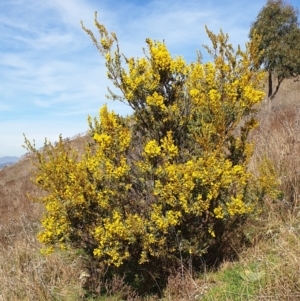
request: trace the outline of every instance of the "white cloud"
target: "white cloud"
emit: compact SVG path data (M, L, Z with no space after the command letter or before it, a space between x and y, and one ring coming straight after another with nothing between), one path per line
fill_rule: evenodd
M88 129L87 123L85 119L80 122L74 122L74 120L65 118L63 119L54 121L48 118L36 118L33 120L29 121L25 119L19 119L12 121L1 122L0 137L1 144L0 157L7 155L14 155L19 156L26 151L21 147L24 143L23 133L25 133L26 137L31 141L35 140L38 148L43 146L46 137L51 141L57 141L60 134L64 137L71 137ZM6 129L9 129L9 133Z
M128 56L142 56L146 37L165 41L173 55L183 55L189 62L195 58L197 49L202 49L201 45L209 43L204 28L205 23L215 33L221 28L228 33L233 44L244 44L250 27L263 3L259 0L249 1L244 0L210 1L188 0L183 2L178 0L127 1L95 0L46 0L42 1L30 0L1 0L0 6L0 155L19 155L24 151L20 146L23 141L22 132L27 133L29 138L35 138L38 143L42 143L45 137L55 140L61 131L64 136L73 135L86 129L86 118L88 114L97 115L99 107L104 103L120 114L130 114L130 108L121 103L106 100L107 86L112 86L106 77L104 62L89 38L81 29L80 20L97 35L94 25L94 11L98 11L98 20L106 26L109 31L115 31L118 35L122 52Z

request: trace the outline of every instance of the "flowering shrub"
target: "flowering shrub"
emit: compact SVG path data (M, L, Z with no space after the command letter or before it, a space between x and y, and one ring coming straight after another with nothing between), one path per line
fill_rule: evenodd
M252 145L247 139L249 132L258 125L253 116L253 106L263 100L264 94L259 88L265 73L256 68L257 54L256 39L247 45L245 52L240 49L235 51L223 33L216 35L207 30L213 46L207 49L212 56L213 62L202 63L199 55L195 62L189 64L181 57L172 58L165 44L147 39L147 52L144 58L122 58L117 38L114 33L110 34L95 18L95 23L101 37L98 41L91 31L83 27L105 59L109 77L121 95L110 92L110 97L128 104L134 111L127 119L109 111L106 106L101 107L99 120L88 119L94 143L87 145L83 157L61 140L56 145L46 142L43 151L37 151L31 143L26 140L28 148L36 153L38 159L36 184L48 193L37 200L46 206L39 239L46 247L45 252L52 251L55 246L62 248L81 248L90 256L110 266L119 267L127 264L144 265L155 261L174 264L203 256L213 244L222 240L227 230L234 233L238 224L255 211L263 196L252 174L247 171L247 165L252 153Z

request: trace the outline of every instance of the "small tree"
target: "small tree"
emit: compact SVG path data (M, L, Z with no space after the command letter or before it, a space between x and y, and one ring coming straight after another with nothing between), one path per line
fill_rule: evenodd
M264 51L261 57L260 63L268 73L268 95L269 99L273 99L279 89L281 83L285 79L298 76L300 73L300 30L298 26L298 10L281 0L268 0L267 4L262 9L259 13L255 21L252 25L250 31L250 38L253 38L254 33L261 35L261 41L259 46L259 50ZM277 76L277 84L274 92L273 87L272 77Z
M101 108L99 120L88 119L94 143L87 145L85 154L81 157L61 140L56 145L46 142L44 150L39 151L26 139L27 147L38 156L36 184L49 193L39 199L47 208L42 222L43 228L38 237L49 248L45 251L52 251L54 246L80 248L95 260L120 270L123 266L127 274L131 271L140 272L146 269L162 273L196 260L207 254L216 259L220 254L221 246L226 244L228 236L236 234L241 223L254 212L263 196L252 175L246 168L252 153L252 144L247 141L248 134L256 125L252 107L263 99L264 94L260 89L264 73L257 69L257 45L259 41L254 38L244 51L234 50L228 42L228 36L222 33L215 35L207 29L213 48L207 48L214 62L202 63L199 55L195 62L187 64L182 57L172 58L165 44L147 39L147 51L144 58L128 58L121 55L116 34L108 34L105 27L94 18L100 35L98 40L90 30L83 27L105 59L109 78L122 95L110 94L110 98L127 103L133 110L132 116L125 118L108 111L106 106Z

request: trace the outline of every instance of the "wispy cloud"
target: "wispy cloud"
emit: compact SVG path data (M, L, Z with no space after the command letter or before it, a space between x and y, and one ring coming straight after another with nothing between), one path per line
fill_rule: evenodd
M80 21L95 32L93 23L94 11L98 12L98 20L107 26L107 30L116 32L119 38L121 49L126 56L142 56L146 37L165 41L173 55L183 55L189 62L195 58L196 50L201 49L201 45L209 43L204 27L205 23L214 33L221 28L230 35L230 39L234 45L246 43L250 25L265 2L260 0L247 1L243 0L210 1L188 0L183 2L178 0L147 0L142 1L130 0L113 1L109 0L98 1L94 0L46 0L42 1L30 0L1 0L0 5L0 155L19 155L25 152L20 146L23 141L23 131L31 139L35 138L37 145L42 145L45 137L55 141L61 132L65 138L87 130L86 115L97 115L102 103L108 103L110 108L121 114L130 114L130 109L122 103L113 102L106 100L107 86L112 86L107 79L104 62L86 34L81 30ZM297 0L292 0L291 4L297 6Z

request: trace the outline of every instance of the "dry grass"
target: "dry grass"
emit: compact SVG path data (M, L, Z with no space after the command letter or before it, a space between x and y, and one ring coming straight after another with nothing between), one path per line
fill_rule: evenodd
M41 255L39 251L40 247L39 243L36 241L35 236L39 224L28 219L28 216L22 215L17 219L11 221L15 226L0 224L1 231L6 239L0 246L1 253L0 260L0 300L12 300L10 301L25 300L31 301L36 300L77 300L83 292L80 283L79 274L82 268L79 257L71 253L60 254L56 253L48 257ZM19 230L13 233L12 228Z
M253 248L249 249L245 255L246 261L250 257L264 263L266 279L255 300L300 300L300 283L299 279L300 267L300 188L300 81L285 81L277 96L272 103L264 103L259 114L260 123L261 125L255 136L256 148L254 158L258 159L265 155L271 160L278 174L280 183L280 187L283 193L283 200L278 202L266 204L266 213L262 217L261 228L257 230L262 232L264 238Z
M254 138L256 146L254 157L254 162L261 159L265 154L273 162L274 166L278 173L282 191L284 192L284 201L286 205L297 211L299 206L300 188L300 101L300 82L286 82L279 94L272 103L264 103L259 113L260 127L256 132ZM256 168L254 163L254 169Z
M300 300L300 280L299 276L300 270L300 231L299 222L292 218L287 222L281 222L273 217L269 221L269 225L270 229L265 233L266 238L253 248L244 254L245 258L244 260L260 263L260 270L263 271L264 277L263 282L257 294L253 299L258 300Z

